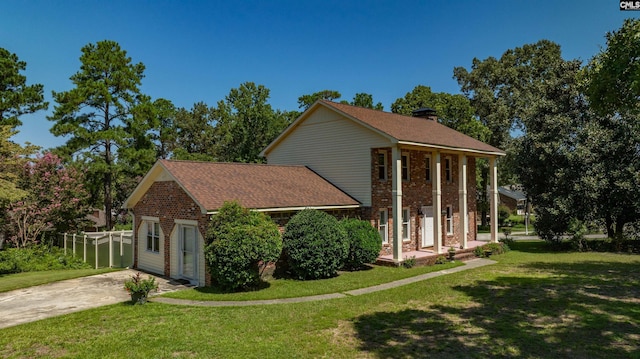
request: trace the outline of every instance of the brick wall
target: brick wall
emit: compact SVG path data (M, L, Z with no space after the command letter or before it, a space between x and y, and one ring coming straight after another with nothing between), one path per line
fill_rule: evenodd
M410 225L410 237L408 241L403 241L403 252L415 250L421 248L422 216L418 214L422 206L433 206L432 181L427 180L426 160L432 153L428 151L412 150L402 150L401 154L409 156L409 180L402 183L403 199L403 208L409 208L411 220ZM379 209L387 208L389 216L388 232L389 244L384 244L381 254L392 254L392 230L394 220L392 210L392 169L391 148L381 148L371 150L372 204L370 211L370 217L362 216L370 219L373 226L377 223ZM462 242L460 237L459 190L459 175L458 166L459 156L455 154L443 154L441 156L442 210L451 205L453 216L454 231L453 235L446 235L446 217L442 216L442 232L445 245L458 245ZM476 236L475 216L476 200L475 157L467 157L467 199L470 225L468 240L474 240ZM380 180L378 174L378 153L386 153L387 163L387 180ZM451 158L451 181L445 181L445 158ZM431 162L432 170L435 165L432 156Z
M169 277L171 268L170 263L171 256L170 249L170 236L175 224L174 219L193 220L198 221L198 229L204 238L208 222L208 215L202 214L200 208L184 191L175 181L165 181L163 182L154 182L149 189L133 209L134 217L134 267L137 267L138 253L139 243L138 232L142 216L158 217L163 236L164 264L164 275Z
M164 276L170 276L171 268L170 236L175 224L174 219L191 220L198 221L198 228L201 235L205 238L209 220L209 215L201 213L200 208L186 193L178 184L172 181L165 182L154 182L142 198L133 209L134 215L134 267L137 267L139 242L138 233L142 216L158 217L163 236L164 264ZM288 221L296 212L287 212L267 213L278 225L281 232ZM346 217L362 217L362 211L359 207L355 209L325 211L339 219ZM211 285L211 276L205 260L205 285Z
M513 198L507 196L501 193L499 195L499 205L503 205L508 207L512 213L516 212L517 208L517 200Z

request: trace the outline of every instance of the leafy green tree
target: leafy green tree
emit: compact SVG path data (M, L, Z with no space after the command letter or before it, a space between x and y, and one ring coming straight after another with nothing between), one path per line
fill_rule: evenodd
M640 19L626 19L620 29L606 34L607 47L592 59L589 65L589 80L587 92L591 106L601 114L618 114L622 115L631 114L637 115L640 110L640 62L640 37Z
M168 135L167 147L172 148L173 152L174 158L184 160L191 160L212 161L216 160L216 129L217 119L215 116L215 109L211 108L203 102L199 102L194 104L190 111L183 108L178 109L173 120L173 127L166 128L164 129Z
M43 85L39 84L29 85L26 84L26 77L20 73L26 69L26 62L20 61L17 55L11 53L4 48L0 48L0 125L7 125L15 128L23 123L19 120L20 115L33 113L39 110L48 109L48 102L44 102L43 89Z
M288 117L283 113L274 111L268 102L270 90L262 85L257 85L252 82L247 82L231 90L224 101L219 101L215 111L218 122L216 127L217 143L217 157L219 161L234 162L259 162L263 160L258 155L267 145L281 133L288 124Z
M555 76L554 69L561 71L562 61L560 46L548 40L542 40L535 43L508 50L498 59L491 57L484 60L473 59L470 71L462 67L454 67L454 76L461 87L462 92L468 97L479 121L488 129L488 137L484 140L491 145L508 150L519 149L518 143L511 143L511 130L518 128L527 132L526 126L521 120L535 116L536 106L545 95L544 91ZM486 189L488 185L488 167L484 161L479 161L480 176L478 196L478 207L485 209L489 207ZM520 174L511 172L512 166L501 166L505 159L501 159L498 167L499 179L509 179L509 181L522 181ZM481 216L484 225L486 225L486 211Z
M640 38L640 19L626 19L619 30L606 33L607 47L593 58L585 71L586 91L590 104L596 115L590 117L589 123L584 127L581 142L575 150L578 156L591 162L589 166L581 167L583 176L579 186L592 202L592 213L602 219L609 237L618 237L623 235L625 225L640 221L640 100Z
M153 134L153 139L156 145L156 158L163 159L171 158L174 150L176 149L177 131L175 123L176 114L177 110L171 101L161 98L153 101L153 114L155 121L156 129Z
M9 139L18 131L12 129L10 125L0 125L0 248L1 250L7 237L8 227L8 209L11 202L15 202L27 196L28 192L19 184L20 174L24 165L28 161L28 156L33 154L39 149L35 146L29 145L22 147Z
M343 103L361 107L382 111L384 109L383 104L379 102L374 105L373 100L373 95L366 93L356 93L352 101L351 102L345 101L340 102Z
M514 141L513 151L517 154L514 162L519 178L536 207L536 230L542 238L552 241L559 241L568 228L572 218L585 219L590 211L587 193L578 190L577 184L581 181L585 166L589 166L590 161L577 155L576 150L585 126L591 121L591 115L580 84L581 63L577 60L563 60L559 45L544 41L507 51L501 59L502 65L512 73L504 79L500 101L512 104L512 121L518 124L523 131L523 135Z
M321 99L326 100L332 101L340 98L341 96L340 92L333 90L324 90L311 94L299 96L298 100L299 108L304 111L308 109L312 104Z
M30 145L24 148L9 139L18 132L8 125L0 125L0 206L4 207L9 202L15 201L26 196L27 192L21 189L18 183L20 173L28 155L34 154L38 147Z
M70 78L76 88L63 92L52 92L56 105L53 115L47 118L55 123L50 131L57 136L71 136L60 152L76 158L84 158L91 167L91 171L99 176L102 187L102 200L107 214L107 228L112 228L113 186L119 170L118 156L119 150L129 145L132 137L131 128L136 127L134 111L149 98L139 93L145 67L142 63L134 64L126 52L114 41L107 40L84 46L82 50L80 70Z

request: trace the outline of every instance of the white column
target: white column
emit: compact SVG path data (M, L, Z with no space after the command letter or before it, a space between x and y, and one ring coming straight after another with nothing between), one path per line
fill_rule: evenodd
M491 235L490 238L491 242L498 242L498 199L497 176L497 161L495 157L491 157L489 160L489 166L490 188L489 192L490 196L489 200L490 202L490 231Z
M433 164L432 182L433 204L433 218L434 222L433 226L434 234L434 251L439 254L442 253L442 198L441 159L441 155L439 151L435 151L433 158L434 166Z
M392 148L392 195L393 199L392 203L393 221L393 254L394 262L398 263L403 261L402 254L402 176L402 171L401 152L397 145Z
M467 242L468 232L467 213L468 215L467 182L467 156L463 154L459 156L458 167L459 171L459 218L460 228L461 244L465 249L468 247Z

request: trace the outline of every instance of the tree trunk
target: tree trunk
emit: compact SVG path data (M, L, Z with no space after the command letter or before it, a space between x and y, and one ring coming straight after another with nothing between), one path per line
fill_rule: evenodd
M106 170L104 174L104 193L105 215L105 223L107 231L111 231L112 227L112 199L111 195L112 181L112 164L111 143L109 139L106 139L105 144L105 158ZM109 131L110 127L109 104L107 102L105 109L105 123L104 129Z
M112 228L112 207L111 188L111 184L112 178L110 172L104 172L104 192L105 214L105 223L107 231L110 231Z
M613 221L610 215L607 215L605 219L605 223L607 235L607 237L612 238L614 238L615 234L613 227Z
M623 237L623 231L625 223L625 221L621 219L617 219L616 223L615 224L615 238L620 239L624 238Z

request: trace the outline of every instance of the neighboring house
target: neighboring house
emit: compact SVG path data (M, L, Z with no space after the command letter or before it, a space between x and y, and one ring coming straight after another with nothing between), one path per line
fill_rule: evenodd
M500 204L505 206L509 208L512 213L516 213L518 215L525 215L527 203L527 196L522 190L515 186L501 186L498 188L499 196L499 200Z
M383 244L382 254L392 253L396 262L404 261L403 252L426 249L442 254L444 246L467 246L467 241L476 239L476 198L475 167L477 158L488 158L490 165L490 199L492 218L491 239L497 241L497 217L498 198L496 157L505 155L503 151L439 124L433 109L421 109L410 117L321 100L310 107L260 154L267 158L268 165L194 162L159 160L123 205L133 212L136 240L134 265L142 269L176 278L185 278L199 284L206 283L203 250L208 218L227 200L236 200L245 207L266 212L282 226L296 211L311 207L333 212L337 217L356 216L370 221L379 230Z
M105 229L106 223L106 213L104 209L96 209L94 208L90 214L87 214L86 218L89 222L89 223L84 230L87 232L97 232L101 230Z
M360 203L306 167L302 166L277 166L254 164L159 160L145 176L124 204L133 214L133 226L135 239L134 254L134 267L174 278L186 279L197 285L209 284L208 273L205 269L204 240L210 215L214 213L227 201L235 200L245 207L267 213L278 222L284 222L296 212L305 208L315 208L334 212L338 216L353 216L353 212L361 207Z

